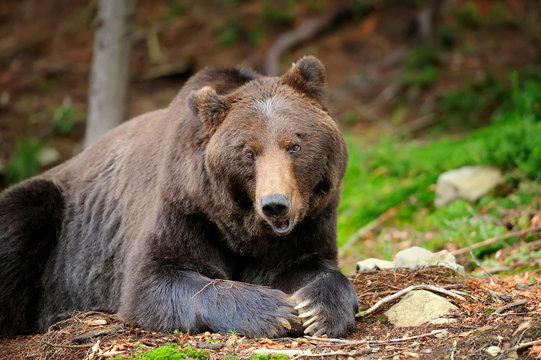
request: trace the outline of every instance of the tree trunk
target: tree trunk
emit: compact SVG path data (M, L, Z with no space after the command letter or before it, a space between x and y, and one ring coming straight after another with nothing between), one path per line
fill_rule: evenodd
M84 147L88 147L108 131L125 120L126 113L130 72L131 35L136 0L99 0L98 23L94 43L94 48L90 80L89 106Z

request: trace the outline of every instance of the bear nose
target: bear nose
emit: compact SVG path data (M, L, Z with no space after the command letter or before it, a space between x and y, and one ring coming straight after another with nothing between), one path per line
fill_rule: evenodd
M289 212L290 207L290 203L289 199L285 196L281 194L270 194L272 195L267 195L262 198L260 203L262 211L266 216L274 218L279 218L285 215Z

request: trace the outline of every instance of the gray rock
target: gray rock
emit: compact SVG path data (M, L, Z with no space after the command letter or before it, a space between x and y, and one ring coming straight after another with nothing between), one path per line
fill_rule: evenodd
M429 291L421 290L412 291L406 295L396 304L389 309L385 313L389 321L397 327L417 326L422 324L439 318L447 314L452 310L457 309L457 307L444 298Z
M458 199L465 199L472 202L475 201L503 182L504 178L500 170L492 167L480 166L467 166L442 173L437 180L435 206L444 206Z
M445 250L434 253L419 247L411 247L397 253L394 259L394 266L397 268L409 268L413 269L418 267L439 266L444 266L457 271L463 272L462 266L458 265L454 256L449 251Z
M50 147L45 147L38 152L37 157L38 163L39 163L41 167L46 167L51 166L57 164L60 160L60 153L57 149Z
M376 270L389 269L394 268L394 266L393 262L374 258L370 258L357 262L356 270L357 268L357 273L365 271Z

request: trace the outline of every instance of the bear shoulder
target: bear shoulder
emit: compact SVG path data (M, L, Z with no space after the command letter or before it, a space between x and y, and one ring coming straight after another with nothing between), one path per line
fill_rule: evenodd
M217 94L222 95L230 93L237 89L248 82L261 77L261 75L249 69L239 68L213 67L207 67L199 72L187 81L182 90L183 93L188 94L192 91L197 90L203 87L208 86L214 88Z

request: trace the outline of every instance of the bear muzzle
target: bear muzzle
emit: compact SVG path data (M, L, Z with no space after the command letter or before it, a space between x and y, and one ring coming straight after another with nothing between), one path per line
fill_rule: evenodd
M294 216L287 217L291 207L289 198L282 194L271 194L263 197L260 202L260 207L265 219L275 233L279 235L284 235L290 232L294 223Z

